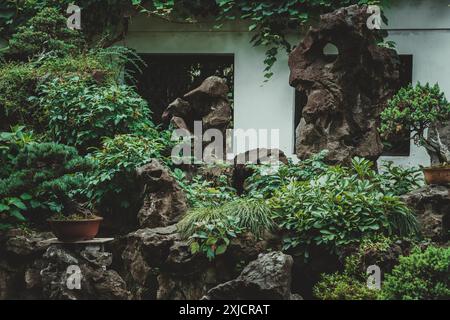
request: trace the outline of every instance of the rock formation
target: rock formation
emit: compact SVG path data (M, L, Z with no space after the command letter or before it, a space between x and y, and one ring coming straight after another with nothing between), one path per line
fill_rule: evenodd
M409 206L415 210L420 227L423 235L430 238L434 241L443 242L450 240L450 188L445 186L429 185L402 196L402 198Z
M379 115L388 100L399 88L399 60L395 51L377 45L383 38L379 30L369 30L366 24L368 17L367 6L354 6L342 8L330 13L322 15L318 27L310 29L303 40L289 56L290 78L290 85L306 95L307 102L302 111L302 119L296 131L297 140L296 147L296 154L303 159L324 149L330 150L326 160L332 163L348 162L354 155L376 160L382 152L382 144L377 130ZM338 53L333 62L323 51L327 43L337 46Z
M137 174L138 180L142 187L144 197L142 206L138 213L138 221L140 227L158 227L167 226L176 223L187 210L186 196L175 180L169 173L158 161L153 159L151 162L137 169Z
M281 252L270 252L272 253L261 254L258 258L247 265L239 276L235 279L221 284L209 290L204 299L225 300L246 300L250 299L267 300L297 300L302 298L300 296L291 294L291 270L293 263L292 257Z
M199 87L185 94L183 99L178 98L167 107L162 116L162 120L167 124L171 123L176 128L188 129L192 134L194 131L194 121L202 121L203 130L214 128L220 130L225 135L225 131L230 125L232 118L232 110L228 98L229 89L224 79L214 76L206 78Z

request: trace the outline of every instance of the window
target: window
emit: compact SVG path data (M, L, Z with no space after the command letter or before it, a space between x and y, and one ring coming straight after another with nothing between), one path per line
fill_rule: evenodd
M166 107L177 98L187 93L201 84L207 77L215 75L225 78L230 89L230 94L229 98L231 102L233 101L234 75L234 55L230 54L141 54L141 57L145 62L147 66L142 69L142 73L135 72L135 78L138 93L147 100L153 113L153 119L158 125L161 121L161 116Z

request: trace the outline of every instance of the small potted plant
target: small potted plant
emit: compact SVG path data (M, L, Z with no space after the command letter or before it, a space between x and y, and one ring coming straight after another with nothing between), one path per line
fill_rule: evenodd
M450 118L450 105L441 91L438 85L431 86L427 83L424 87L419 82L415 87L409 86L400 90L393 98L389 100L387 108L381 114L381 125L380 132L383 138L394 134L398 134L406 129L412 133L411 137L416 145L424 147L430 156L431 160L432 166L427 168L423 168L425 179L428 184L445 184L450 183L450 156L449 147L441 139L441 135L438 128L448 122Z
M94 239L98 232L100 224L104 219L96 215L90 210L86 208L86 206L73 202L66 214L60 213L55 215L48 220L50 224L53 233L60 241L71 242Z

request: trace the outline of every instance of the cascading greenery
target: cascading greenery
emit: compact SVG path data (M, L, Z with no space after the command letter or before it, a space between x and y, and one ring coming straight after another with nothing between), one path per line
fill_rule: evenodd
M130 15L130 11L141 12L171 21L193 23L198 21L209 20L215 21L216 27L220 28L225 22L240 20L248 23L248 30L254 34L250 41L255 46L264 46L266 50L264 77L268 80L273 74L271 70L276 60L280 50L290 52L293 46L288 40L288 35L294 32L299 32L307 25L314 22L320 14L353 4L375 4L385 7L389 5L390 0L282 0L278 1L224 0L197 0L193 1L179 0L166 1L156 0L130 0L126 1L116 0L101 1L97 0L84 0L77 3L82 9L85 36L88 40L99 39L105 39L104 44L113 43L125 35L127 28L127 19ZM36 0L32 1L27 0L23 5L18 4L14 5L10 3L3 5L8 13L2 20L0 17L0 33L3 24L3 36L8 38L9 25L19 25L24 16L33 16L38 11L46 7L52 7L62 12L71 1ZM16 12L22 12L21 20Z

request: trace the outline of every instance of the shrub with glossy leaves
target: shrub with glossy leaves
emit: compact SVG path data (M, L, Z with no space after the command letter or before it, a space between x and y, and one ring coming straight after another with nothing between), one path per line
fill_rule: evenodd
M285 249L299 246L304 249L307 257L309 246L314 245L324 246L333 252L342 247L359 241L364 236L368 237L379 234L405 236L417 234L417 224L414 214L397 196L385 193L378 182L367 178L375 174L367 160L354 159L351 169L338 166L331 167L324 173L308 181L293 181L276 192L269 202L276 213L275 218L280 227L288 231L288 235L285 239Z

